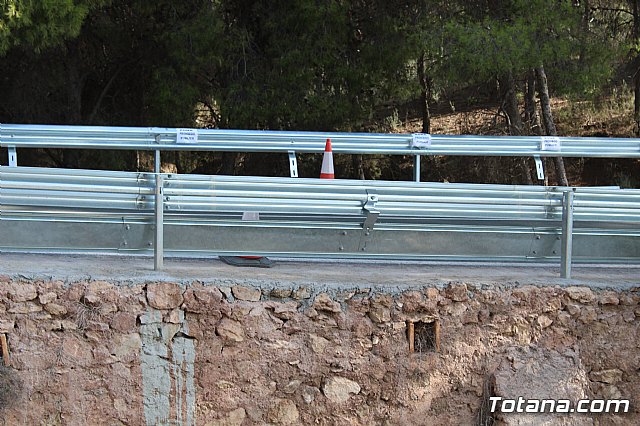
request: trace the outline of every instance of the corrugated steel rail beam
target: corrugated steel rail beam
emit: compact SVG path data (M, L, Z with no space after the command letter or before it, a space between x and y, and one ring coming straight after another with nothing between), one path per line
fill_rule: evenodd
M558 137L556 146L545 144L545 138L534 136L474 136L430 135L429 146L415 144L414 136L410 134L382 134L233 130L209 129L197 129L197 143L178 143L180 129L171 128L32 125L0 124L0 146L18 148L64 148L87 149L219 151L240 152L271 152L322 153L327 138L332 139L334 153L343 154L439 155L478 156L543 156L625 158L640 158L640 139L586 137Z
M338 214L360 216L369 194L376 195L376 209L380 211L380 220L419 218L467 217L474 218L540 220L560 218L562 194L570 188L554 187L374 181L306 179L163 174L165 209L174 212L199 213L251 211L284 214ZM0 172L0 187L4 212L10 206L38 206L42 208L91 209L97 211L117 211L121 209L139 211L154 208L154 173L142 173L22 167L18 168L3 167ZM640 207L640 190L586 187L572 189L575 193L574 209L577 220L608 221L637 221Z
M304 179L187 175L15 167L1 167L0 175L0 251L151 253L155 247L156 176L161 176L164 249L168 255L181 256L239 255L256 254L287 257L470 260L559 262L562 249L563 198L568 191L573 193L573 260L580 262L640 263L640 191L614 188L562 188L550 187ZM261 221L242 221L242 214L248 211L260 212Z

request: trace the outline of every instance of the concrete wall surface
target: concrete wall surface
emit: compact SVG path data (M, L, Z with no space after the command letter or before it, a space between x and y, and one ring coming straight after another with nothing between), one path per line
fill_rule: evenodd
M432 264L322 263L282 262L271 270L237 269L214 260L189 261L167 260L165 272L150 271L151 261L141 258L17 255L0 255L0 334L7 338L8 366L0 368L0 425L389 425L556 424L577 425L640 424L640 339L640 269L606 266L574 269L575 280L559 280L556 267ZM629 414L489 414L486 406L489 395L506 398L631 399ZM415 350L411 353L409 326L414 330Z

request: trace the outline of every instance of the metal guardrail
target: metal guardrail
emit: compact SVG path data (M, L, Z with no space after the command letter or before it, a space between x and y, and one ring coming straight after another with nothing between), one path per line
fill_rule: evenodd
M625 190L615 187L584 188L275 178L160 174L160 152L164 150L205 150L255 152L288 152L292 176L297 176L296 153L322 152L326 138L331 138L335 153L415 155L416 182L422 155L454 155L535 156L540 178L542 156L613 157L640 158L640 139L507 137L366 134L98 127L9 125L0 126L0 146L9 148L9 167L0 166L0 251L154 253L156 270L162 267L163 256L262 255L289 257L462 260L467 261L536 261L561 262L561 276L570 277L572 261L640 263L640 190ZM17 167L17 148L54 148L155 150L155 173L145 173ZM244 212L260 212L260 220L242 221Z
M469 184L455 184L346 180L333 180L162 174L163 179L164 207L168 212L208 214L251 211L284 215L289 214L340 215L360 217L369 195L375 196L375 207L381 214L380 220L400 223L411 218L459 218L513 220L561 220L562 193L571 190L576 193L574 204L576 220L607 222L636 222L640 217L640 190L628 189L624 190L614 187L576 188ZM69 209L74 214L80 214L85 209L94 212L119 212L124 209L128 215L154 209L155 173L145 173L23 167L17 168L4 168L0 172L3 212L15 206Z
M437 135L431 135L431 146L422 148L412 147L413 137L409 134L331 133L315 132L197 129L197 142L180 144L177 140L179 129L172 128L104 127L77 126L25 125L0 124L0 145L4 147L31 148L47 147L51 148L114 149L137 150L172 150L262 152L280 152L319 153L323 151L326 139L331 137L334 153L358 154L426 155L511 156L538 156L640 158L640 139L561 137L558 150L543 150L540 143L544 138L533 136L514 137Z
M479 136L389 134L338 133L204 129L186 129L147 127L110 127L0 124L0 146L10 148L10 164L17 165L17 148L57 148L135 150L170 150L289 153L291 177L297 177L296 153L322 153L326 139L331 138L334 152L340 154L382 154L415 156L414 179L420 181L420 157L426 155L489 156L531 156L535 158L539 179L545 179L540 156L631 158L640 158L640 139L610 138L545 137L531 136L511 137Z
M489 185L216 176L164 174L18 167L1 167L0 173L0 251L156 253L156 267L162 267L162 256L263 255L290 257L512 261L538 261L563 262L563 276L570 276L571 261L636 263L640 261L640 191L611 188L556 188ZM242 221L242 213L260 212L260 221Z

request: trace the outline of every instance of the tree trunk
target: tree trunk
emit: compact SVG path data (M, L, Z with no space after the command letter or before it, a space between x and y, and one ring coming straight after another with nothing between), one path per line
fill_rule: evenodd
M535 94L536 88L536 76L535 69L531 68L527 74L527 84L525 96L525 123L529 134L537 135L541 136L543 133L538 112ZM543 156L542 160L544 169L548 169L549 165L549 160ZM548 187L548 174L545 174L543 184Z
M174 159L176 167L176 172L179 174L184 174L185 172L182 162L183 155L186 154L179 151L175 151L175 155Z
M418 71L417 69L419 83L421 88L421 102L420 104L422 116L422 133L430 134L430 111L429 102L431 95L431 79L426 75L425 68L425 54L423 51L418 61Z
M508 126L509 134L515 136L519 136L523 134L524 126L520 115L516 93L517 88L515 82L512 72L510 72L501 78L500 83L502 90L502 107L508 118Z
M634 121L635 125L634 128L634 132L636 137L640 137L640 68L635 73L633 78L634 90ZM640 59L638 62L640 63Z
M223 152L222 159L222 164L220 169L219 174L226 175L234 175L236 166L237 157L237 153L229 152Z
M640 138L640 68L635 70L633 78L634 90L634 118L635 126L634 131L636 136ZM633 33L634 43L637 45L640 40L640 0L632 0L633 12ZM640 64L640 52L636 57L635 62L636 64Z
M582 26L581 30L586 40L590 30L591 12L590 0L581 0L584 7L582 17ZM587 43L582 42L581 45L579 55L579 63L580 67L585 66L586 52Z
M525 113L526 125L530 134L537 135L542 135L543 133L541 128L539 116L537 110L535 95L536 88L535 79L535 70L531 69L527 75L527 89L525 95Z
M429 134L431 133L431 119L429 102L431 98L432 82L431 78L426 74L425 57L425 53L422 52L418 61L418 78L421 90L420 102L420 106L422 118L422 133ZM425 156L423 163L426 170L430 170L432 156Z
M536 70L537 81L542 113L542 117L547 136L557 136L557 130L553 118L550 105L550 99L548 90L547 77L543 65L540 65ZM568 186L568 182L562 157L554 157L554 161L555 165L557 178L559 185L564 186Z
M501 90L503 94L503 101L502 105L508 119L508 125L509 133L514 136L519 136L524 134L524 127L518 106L517 94L517 87L512 72L510 72L500 80ZM529 185L533 184L530 168L527 163L527 159L521 156L517 161L525 181Z
M84 82L78 67L78 49L75 43L71 42L68 47L69 56L66 62L67 80L66 86L67 92L67 103L68 107L65 116L66 124L77 125L82 124L82 94ZM66 168L80 168L81 164L81 160L80 151L71 149L63 149L63 162Z
M140 153L140 151L136 150L134 155L135 169L136 172L139 172L141 168Z
M352 165L355 177L355 179L364 180L365 180L364 168L363 159L363 155L361 154L353 154L352 157Z

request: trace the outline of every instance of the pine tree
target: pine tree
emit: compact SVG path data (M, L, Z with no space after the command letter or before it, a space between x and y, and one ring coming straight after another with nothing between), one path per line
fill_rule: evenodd
M103 6L107 4L109 0L82 0L78 1L66 0L41 0L37 1L17 0L3 0L0 4L0 56L4 55L10 48L17 47L33 50L39 52L47 48L60 45L64 41L78 36L85 19L90 11Z

